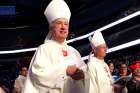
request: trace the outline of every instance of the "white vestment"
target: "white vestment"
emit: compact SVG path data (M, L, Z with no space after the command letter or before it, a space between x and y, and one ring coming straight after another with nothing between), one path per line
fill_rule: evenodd
M96 57L92 56L90 56L88 64L88 71L90 79L89 93L114 93L112 78L107 64L104 62L104 60L97 59Z
M23 93L85 93L84 82L83 80L79 80L77 81L72 79L68 76L66 74L66 70L68 65L74 65L74 64L78 67L82 69L86 69L86 65L85 64L81 59L81 57L78 51L73 48L69 46L65 43L64 44L60 44L53 40L47 40L49 41L39 47L36 52L30 64L29 71L27 77L27 78L24 89L22 92ZM67 53L63 53L63 49L65 52Z

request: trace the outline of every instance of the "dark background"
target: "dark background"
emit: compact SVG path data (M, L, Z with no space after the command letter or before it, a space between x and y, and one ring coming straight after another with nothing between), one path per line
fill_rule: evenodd
M0 0L0 51L21 49L38 47L39 45L43 43L48 31L48 24L46 19L44 15L44 10L51 0ZM135 12L140 10L140 1L138 0L65 0L69 6L72 13L71 19L70 22L70 31L68 39L70 39L75 38L79 36L84 35L99 28L117 20L129 15ZM109 48L114 47L118 45L126 43L134 40L139 39L140 35L140 16L137 16L137 17L113 27L103 31L103 34ZM82 56L88 55L90 51L90 47L88 39L86 39L75 42L69 44L79 50ZM7 62L11 62L11 59L14 63L17 58L21 57L32 56L34 52L24 52L26 53L7 54L3 54L5 55L0 54L0 62L4 63ZM140 45L138 45L133 48L133 51L139 51L139 47ZM130 51L126 50L128 52L132 52L131 48L130 47ZM4 9L8 12L7 13L3 12ZM5 8L3 9L3 7L7 7Z

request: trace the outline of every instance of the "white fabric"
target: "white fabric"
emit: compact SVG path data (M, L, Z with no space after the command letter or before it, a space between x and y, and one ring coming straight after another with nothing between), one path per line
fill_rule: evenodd
M109 69L107 65L104 61L105 60L100 60L93 56L91 56L88 63L88 71L90 79L89 93L114 93L113 84L112 86L113 82L112 84L112 79Z
M86 67L85 63L81 60L81 57L79 53L73 48L64 43L65 44L60 44L52 40L49 40L48 42L44 44L39 47L31 61L27 78L25 85L25 89L21 92L24 93L74 93L75 90L79 90L75 93L80 93L85 93L84 84L82 80L76 81L72 80L71 78L66 75L66 70L67 66L73 64L77 64L78 67L82 69L85 69ZM68 56L64 57L62 52L63 49L68 51ZM72 87L74 89L73 90L69 91L67 91L71 89ZM73 86L78 86L74 88L73 87ZM77 63L78 61L78 65ZM69 86L70 84L71 86Z
M66 18L69 22L71 14L70 10L68 6L65 2L64 0L52 0L48 6L47 7L44 13L50 25L54 20L55 20L59 18Z
M53 36L52 38L52 31L49 31L44 41L44 43L48 42L48 40L52 40Z
M19 75L17 79L15 81L14 88L14 92L17 93L21 93L22 89L23 89L26 78L25 76Z
M95 31L93 37L90 36L89 39L90 43L92 47L93 48L94 48L100 45L105 44L105 41L100 31Z

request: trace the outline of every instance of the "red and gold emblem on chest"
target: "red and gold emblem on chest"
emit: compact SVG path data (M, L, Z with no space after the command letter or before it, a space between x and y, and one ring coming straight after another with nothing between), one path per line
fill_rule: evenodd
M68 56L68 54L67 50L62 50L63 55L64 57Z

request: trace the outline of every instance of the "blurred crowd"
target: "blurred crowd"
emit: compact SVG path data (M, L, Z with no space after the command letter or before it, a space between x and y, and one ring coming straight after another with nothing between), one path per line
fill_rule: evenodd
M138 54L130 55L125 55L124 57L124 55L117 58L111 59L113 60L108 60L107 64L108 64L110 71L112 75L112 78L114 82L115 86L117 86L117 93L139 93L140 91L140 53L136 53Z

